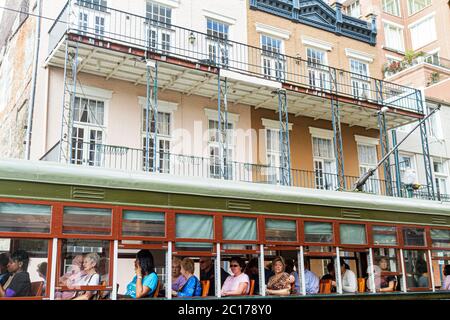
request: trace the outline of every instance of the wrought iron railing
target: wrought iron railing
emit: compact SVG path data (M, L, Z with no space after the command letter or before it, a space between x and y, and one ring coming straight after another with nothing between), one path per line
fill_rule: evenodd
M67 34L72 34L84 36L94 39L108 41L149 51L150 53L173 57L258 77L315 90L319 93L331 93L352 98L355 102L364 101L415 112L423 114L423 109L419 101L420 97L419 90L373 78L363 74L358 74L324 65L316 64L312 67L308 61L299 57L295 57L282 54L279 49L267 50L237 42L228 39L174 25L163 21L157 21L135 14L98 5L97 10L78 5L73 0L71 5L66 5L49 32L50 39L49 50L50 56ZM320 81L314 81L310 71L318 69L323 75Z
M225 161L224 170L222 171L220 159L158 152L156 160L156 173L185 177L194 177L216 179L222 179L220 172L225 172L226 180L253 183L281 185L281 167L232 161ZM70 161L71 164L94 167L122 170L130 172L144 172L149 168L154 168L153 151L147 153L145 149L89 143L79 141L74 143ZM329 173L321 170L311 171L296 169L291 169L291 186L325 190L339 190L339 182L338 175L334 173ZM364 192L374 194L409 198L430 199L425 187L418 190L409 189L403 184L399 193L396 189L396 182L392 181L393 194L389 193L386 187L386 180L370 178L364 187ZM59 142L40 160L46 161L56 161L59 149ZM358 179L356 176L344 176L345 186L344 190L351 190ZM441 201L450 201L450 195L436 194L435 199Z

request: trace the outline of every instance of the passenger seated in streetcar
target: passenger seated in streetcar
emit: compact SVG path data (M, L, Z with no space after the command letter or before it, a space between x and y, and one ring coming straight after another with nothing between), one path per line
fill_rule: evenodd
M270 295L280 295L278 296L290 295L291 289L291 284L295 282L295 278L291 275L285 272L286 265L284 259L281 257L276 257L272 263L272 268L275 275L270 278L267 286L266 293Z
M450 265L445 265L443 272L443 273L445 277L444 281L441 287L441 290L450 290Z
M254 292L255 294L259 294L259 269L258 258L252 258L247 264L244 272L248 275L250 281L253 280L255 281L254 288Z
M80 280L85 274L83 270L83 255L76 255L72 260L71 269L62 276L59 280L59 285L68 287L73 288L75 284L79 282ZM62 292L55 292L55 299L60 300L69 300L75 297L76 293L75 291L66 291Z
M328 274L323 275L321 279L319 280L329 280L334 281L336 280L335 275L334 263L332 262L331 262L327 264L327 268ZM336 287L331 286L331 292L336 292Z
M177 291L186 283L186 280L184 276L182 276L181 271L181 259L177 258L178 257L173 257L172 262L172 290Z
M342 285L342 289L344 293L356 293L357 291L357 280L356 276L354 272L350 270L349 266L345 262L344 260L341 260L341 265ZM336 281L332 281L332 286L336 287Z
M27 271L29 261L29 257L27 252L23 250L16 250L10 257L7 267L9 274L9 276L3 278L0 284L0 297L23 297L30 296L31 292L31 283L29 274Z
M9 253L4 253L0 254L0 284L4 278L8 276L9 276L8 267L7 269L8 265L10 258L10 257Z
M373 269L375 281L375 287L377 292L391 292L395 291L395 286L397 279L395 276L387 275L382 275L383 272L389 272L388 266L388 262L387 258L383 257L377 257L375 260L376 264ZM372 290L370 279L370 270L368 270L369 278L367 282L367 286L369 290Z
M45 296L45 291L47 283L47 266L48 266L47 262L43 262L37 265L37 272L40 278L44 280L43 281L42 295Z
M289 274L294 277L295 281L294 282L292 285L291 292L293 294L299 294L301 291L299 277L299 275L297 271L295 271L295 263L294 259L291 259L289 258L285 260L286 265L285 272Z
M424 259L420 258L419 258L416 263L417 279L418 288L419 287L423 287L428 288L429 286L429 280L428 272L427 263Z
M215 296L215 272L213 262L211 258L209 257L201 257L199 261L200 265L200 279L201 281L208 280L210 281L210 285L208 293L208 296ZM229 275L222 267L221 270L221 285L222 285Z
M199 279L194 275L194 261L188 258L184 258L181 263L181 274L185 277L186 281L183 287L176 291L172 290L172 295L176 297L184 297L201 296L202 292L202 286Z
M243 272L245 267L245 262L239 257L232 257L230 261L230 267L233 274L227 277L222 287L221 296L235 296L246 295L249 293L250 285L250 281L248 275Z
M318 276L314 273L308 269L307 262L305 259L304 264L305 282L305 286L306 294L315 294L319 293L320 285L320 280Z
M84 274L74 285L79 287L84 286L100 286L100 276L97 270L100 262L100 258L98 254L94 252L92 252L85 255L83 259L83 268ZM88 300L92 298L96 293L96 291L80 291L76 293L76 296L71 300Z
M127 286L127 290L125 295L136 299L148 297L152 296L154 294L158 284L158 277L155 271L154 264L154 259L152 253L148 250L143 249L136 253L136 259L134 263L134 267L135 275L132 280Z

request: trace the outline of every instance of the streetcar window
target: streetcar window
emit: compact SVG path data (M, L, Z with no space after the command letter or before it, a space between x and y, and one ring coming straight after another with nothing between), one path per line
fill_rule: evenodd
M332 223L318 222L304 222L304 228L305 242L314 243L329 243L333 241L333 228Z
M123 210L122 231L122 236L128 236L165 237L165 214L162 212L151 212L135 211Z
M180 214L176 214L176 238L197 239L213 239L213 217L209 215L200 215Z
M102 235L111 235L112 211L109 209L87 208L66 207L64 208L63 225L63 234L79 234Z
M406 282L408 288L429 288L430 283L428 266L427 251L423 250L404 250L404 261L406 276Z
M450 248L450 230L436 229L431 229L431 233L432 245L434 247L446 248Z
M397 245L397 229L396 227L388 226L373 226L372 229L373 239L373 243L376 245Z
M265 234L266 240L277 241L297 241L297 234L296 221L288 220L283 220L265 219Z
M39 233L50 233L51 215L51 207L43 205L20 204L10 203L0 203L0 232L16 232Z
M404 245L407 246L425 246L426 244L426 240L425 229L421 228L403 228Z
M340 238L341 244L366 244L366 232L365 225L357 224L340 224Z
M223 217L223 239L228 240L257 240L257 231L256 224L257 220L251 218L229 217Z

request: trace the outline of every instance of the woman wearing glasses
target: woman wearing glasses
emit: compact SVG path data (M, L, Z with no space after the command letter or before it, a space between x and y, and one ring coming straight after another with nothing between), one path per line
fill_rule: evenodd
M230 267L233 274L227 277L222 287L221 296L234 296L247 295L249 292L250 283L248 275L243 272L245 265L244 261L239 257L232 257L230 261Z

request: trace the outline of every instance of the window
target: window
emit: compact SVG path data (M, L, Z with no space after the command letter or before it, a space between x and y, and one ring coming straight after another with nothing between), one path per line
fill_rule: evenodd
M103 36L105 32L105 19L104 17L96 16L95 19L95 34L98 35Z
M95 100L76 97L75 99L74 116L74 121L76 122L95 125L100 125L100 126L104 124L104 119L105 105L103 101L99 101Z
M436 31L436 27L434 15L433 15L417 23L410 27L412 46L412 50L416 50L436 40L437 40Z
M86 208L74 207L65 207L63 215L63 234L73 234L106 235L111 235L112 219L112 213L111 209Z
M179 214L176 214L176 238L195 239L199 239L212 240L214 236L213 228L214 224L214 220L212 216L208 215Z
M107 1L105 0L77 0L77 5L79 5L88 8L100 11L106 11Z
M391 14L391 15L400 16L400 11L399 0L383 0L383 8L384 12Z
M333 242L333 227L332 223L322 222L304 222L304 230L305 242L314 243L328 243Z
M340 224L340 240L341 244L365 244L367 243L366 238L366 232L365 225L353 224Z
M385 39L385 47L399 51L403 52L405 49L404 50L403 28L400 27L386 22L384 23Z
M209 147L210 167L209 171L210 177L215 178L221 178L222 164L220 157L220 137L221 133L219 131L219 122L215 120L209 120L208 124L209 126ZM223 168L226 179L232 179L233 175L233 163L232 165L233 159L234 142L233 133L233 124L228 122L228 130L227 134L228 140L226 145L227 147L227 152L223 156Z
M431 229L431 233L432 245L433 247L444 248L450 248L450 230L440 229Z
M427 127L429 131L429 136L432 137L439 139L442 139L443 136L442 133L440 121L439 112L435 112L428 120ZM428 114L430 114L435 108L436 110L436 106L427 103Z
M352 74L351 73L352 83L352 91L355 98L370 99L370 86L368 77L369 75L368 68L368 64L354 59L350 59L350 67Z
M360 177L369 170L375 167L377 163L377 151L375 145L370 145L358 144L358 153L360 172ZM375 173L366 183L364 187L364 191L372 193L378 193L379 189L378 172Z
M403 228L403 237L404 245L407 246L426 246L426 242L425 229L421 228Z
M22 232L45 233L49 233L50 231L51 216L52 214L50 206L25 204L7 203L0 203L0 232Z
M336 161L334 155L333 141L330 139L321 138L317 137L313 137L313 148L315 180L315 186L319 189L332 190L336 189L337 185L336 165Z
M208 53L210 61L216 63L220 62L223 65L228 66L228 62L229 52L231 47L226 42L229 38L229 25L212 19L207 19L207 32L208 36L216 37L224 41L219 41L219 42L215 39L208 39Z
M399 166L401 177L401 181L404 183L408 183L412 182L410 181L414 176L414 180L418 180L417 179L414 162L414 156L399 154ZM414 181L414 183L416 182L418 181Z
M79 15L79 26L78 26L81 31L83 31L82 34L86 34L88 30L88 14L86 13L80 12Z
M374 262L379 261L383 259L387 260L388 264L387 265L387 270L383 270L386 272L398 272L397 257L397 250L394 248L374 248L373 251Z
M163 25L167 27L172 24L172 8L165 6L162 5L158 3L151 2L147 2L146 8L147 14L147 18L153 20L151 24L158 22L162 23Z
M284 78L284 57L282 54L282 40L271 37L266 35L261 35L261 47L263 51L262 54L262 59L263 73L265 77L269 79L274 78L277 80L280 80Z
M373 226L372 229L373 243L376 245L388 245L390 246L397 245L397 229L396 227L386 226Z
M347 14L348 15L353 17L358 18L361 16L361 12L360 1L358 0L356 0L346 8Z
M161 212L151 212L137 211L123 210L122 231L122 235L125 236L155 237L165 237L165 214Z
M404 261L406 277L407 288L429 288L430 283L429 279L428 270L427 251L423 250L404 250Z
M431 54L430 54L424 58L424 61L431 64L439 66L440 64L439 51L436 52Z
M229 217L223 217L223 239L226 240L257 241L257 228L256 226L257 220L253 218Z
M330 88L329 75L329 71L325 64L327 64L326 57L326 52L324 51L312 48L307 48L307 61L308 65L309 85L314 88L328 89Z
M280 137L279 136L280 130L271 128L266 128L266 162L269 167L268 177L269 182L276 183L280 182L280 178L279 171L281 164L281 157L279 141Z
M432 0L408 0L408 14L411 15L412 15L430 5Z
M438 194L442 194L444 195L448 194L448 187L447 189L448 179L447 166L446 162L439 161L435 160L433 160L433 165L435 181L435 185L436 191Z
M296 221L268 219L267 219L265 221L265 236L266 240L277 241L297 241L297 232Z
M157 141L159 146L156 155L157 171L161 173L170 173L170 157L172 134L171 130L172 121L172 117L171 113L165 112L158 112L158 137ZM149 160L148 164L150 169L154 167L154 142L155 122L150 115L149 119L150 123L150 129L149 152L148 156ZM147 154L146 150L147 146L146 126L147 116L147 110L144 106L143 111L142 133L143 139L143 168L146 169L147 159Z

